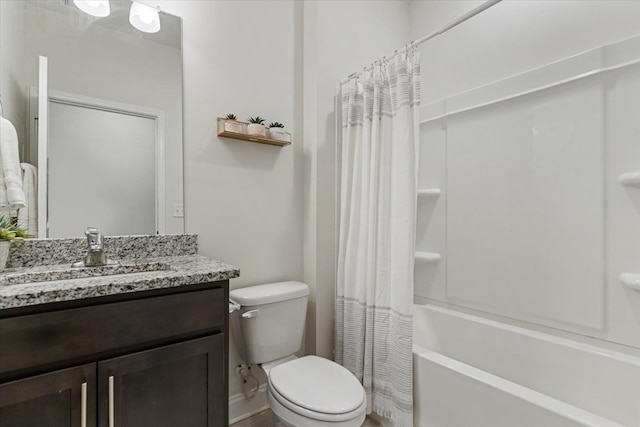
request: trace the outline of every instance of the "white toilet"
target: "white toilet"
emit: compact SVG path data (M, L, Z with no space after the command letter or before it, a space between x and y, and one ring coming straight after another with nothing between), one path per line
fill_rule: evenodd
M240 355L246 363L261 364L268 377L268 400L275 417L276 425L295 427L358 427L365 421L366 402L364 389L354 375L335 362L315 356L307 356L298 358L293 354L301 348L309 289L305 283L291 281L254 286L230 291L230 298L241 305L241 309L232 314L231 321Z

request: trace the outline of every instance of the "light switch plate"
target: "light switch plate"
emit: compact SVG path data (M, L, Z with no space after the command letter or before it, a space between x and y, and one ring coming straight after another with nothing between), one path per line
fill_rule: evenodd
M174 204L173 207L173 217L176 218L180 218L184 217L184 205L182 204Z

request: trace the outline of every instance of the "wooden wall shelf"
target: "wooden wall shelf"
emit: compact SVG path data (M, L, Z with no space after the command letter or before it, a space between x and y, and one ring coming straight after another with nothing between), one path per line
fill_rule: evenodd
M225 129L225 118L218 118L218 136L230 138L239 140L243 140L253 142L278 146L283 147L291 144L291 142L268 138L252 135L246 134L248 133L232 132ZM244 126L242 128L246 129L247 122L237 122Z

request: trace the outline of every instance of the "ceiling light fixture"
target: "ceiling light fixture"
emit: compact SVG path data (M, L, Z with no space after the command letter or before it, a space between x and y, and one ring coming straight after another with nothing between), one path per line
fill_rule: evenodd
M130 11L129 20L132 25L139 30L148 33L157 33L160 29L160 20L158 10L150 6L141 3L133 2Z
M110 13L110 7L109 0L74 0L74 3L79 9L88 14L97 17L107 17Z

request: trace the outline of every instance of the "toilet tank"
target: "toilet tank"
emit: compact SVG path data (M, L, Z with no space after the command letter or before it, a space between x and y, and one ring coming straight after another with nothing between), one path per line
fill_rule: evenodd
M293 281L288 281L247 287L230 291L230 298L241 305L241 309L233 313L231 317L231 325L235 336L236 344L240 357L247 363L259 364L272 361L292 355L298 351L301 347L306 315L307 302L310 288L304 283Z

